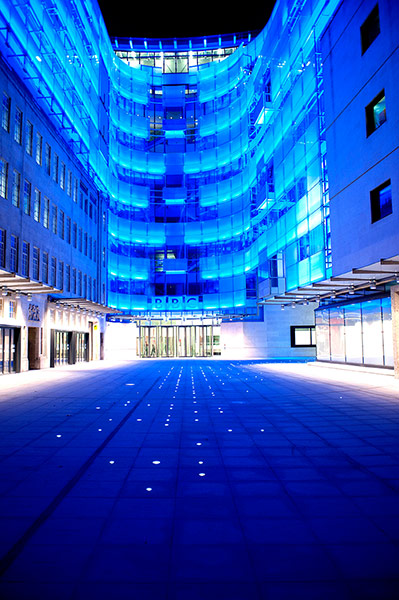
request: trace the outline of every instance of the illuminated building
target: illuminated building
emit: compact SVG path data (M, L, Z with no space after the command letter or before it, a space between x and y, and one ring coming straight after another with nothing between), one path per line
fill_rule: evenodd
M178 40L109 39L97 2L30 1L19 3L8 0L0 3L0 47L4 58L3 79L10 77L45 124L49 133L64 150L64 169L72 174L68 208L58 207L59 189L45 172L46 166L37 163L29 183L64 212L75 211L69 218L83 237L74 255L73 231L68 258L56 260L81 273L87 290L62 283L59 302L65 307L67 299L82 297L119 312L119 316L108 317L107 332L99 322L98 331L108 337L110 354L118 347L146 356L234 355L277 358L314 355L314 308L351 283L335 288L330 277L367 264L357 254L347 269L338 272L334 265L334 232L330 215L329 185L335 185L326 169L330 163L328 118L333 124L337 108L325 99L332 97L325 81L322 54L325 31L332 36L342 13L355 11L355 2L278 2L267 25L256 35L233 34ZM2 133L3 160L8 166L8 211L12 211L11 176L20 157L4 135L16 136L18 99L10 96L10 132ZM28 215L21 215L27 229L16 236L43 251L38 240L44 225ZM2 224L5 238L3 269L12 272L9 228ZM26 138L29 111L20 109L21 130ZM40 268L34 272L31 258L29 277L46 284ZM91 209L95 216L91 228L81 225ZM88 242L91 238L92 266L88 268ZM365 1L360 11L368 14L373 7ZM53 154L48 160L50 174L54 164ZM77 197L72 196L74 181L78 187Z

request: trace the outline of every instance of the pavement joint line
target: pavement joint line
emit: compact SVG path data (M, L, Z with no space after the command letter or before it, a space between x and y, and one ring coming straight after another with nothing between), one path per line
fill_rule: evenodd
M14 562L35 533L41 526L52 514L62 501L78 482L94 461L104 449L130 418L143 401L158 383L161 377L159 376L136 403L129 412L125 415L114 429L83 464L76 473L65 485L50 503L28 528L25 532L10 549L0 560L0 576L2 576Z

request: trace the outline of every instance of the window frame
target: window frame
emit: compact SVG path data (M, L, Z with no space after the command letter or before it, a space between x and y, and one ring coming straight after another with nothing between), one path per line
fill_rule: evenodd
M290 332L291 348L316 348L315 331L315 325L290 325ZM309 329L310 336L310 340L312 343L312 338L314 338L314 343L306 344L296 344L295 338L295 334L297 330L304 331ZM312 334L313 331L313 336Z

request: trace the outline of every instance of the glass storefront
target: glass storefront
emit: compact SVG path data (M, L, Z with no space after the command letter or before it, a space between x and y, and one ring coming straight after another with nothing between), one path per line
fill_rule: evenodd
M0 374L4 374L17 372L19 370L18 361L18 343L20 331L19 328L5 327L0 327Z
M84 332L66 331L52 330L51 335L51 351L50 366L53 367L68 364L72 364L89 360L88 353L89 334Z
M391 303L390 296L336 307L329 307L321 308L316 311L316 333L317 359L320 360L377 366L393 367L392 321L391 316Z
M218 355L221 353L220 346L220 326L206 325L177 325L149 326L139 325L139 332L137 354L142 357L152 358L161 357L201 357Z

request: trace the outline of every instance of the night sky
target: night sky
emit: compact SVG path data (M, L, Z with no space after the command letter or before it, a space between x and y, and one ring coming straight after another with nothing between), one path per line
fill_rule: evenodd
M227 33L234 33L259 30L264 27L272 11L276 0L264 0L260 2L239 3L223 0L194 2L189 0L182 2L166 2L127 0L98 0L108 30L109 36L161 38L189 37ZM245 11L246 5L250 9L246 15ZM223 8L213 8L222 4Z

